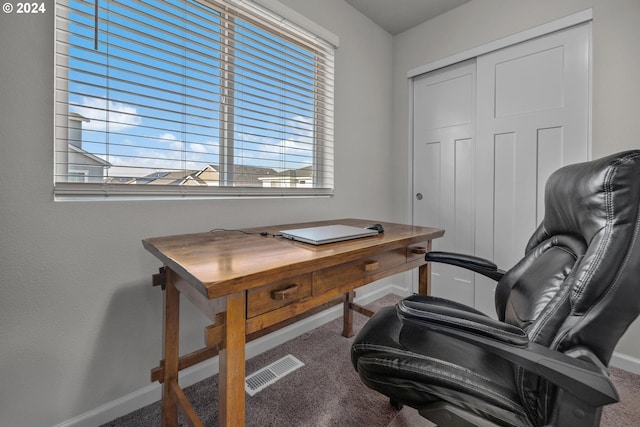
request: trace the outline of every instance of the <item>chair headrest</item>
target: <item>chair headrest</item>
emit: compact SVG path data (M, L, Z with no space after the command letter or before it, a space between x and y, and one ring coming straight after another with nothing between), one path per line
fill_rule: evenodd
M638 209L640 198L640 149L611 155L594 161L565 166L552 174L547 182L545 193L545 216L542 225L547 235L568 234L581 236L588 245L595 235L605 227L628 223L634 224L638 216Z

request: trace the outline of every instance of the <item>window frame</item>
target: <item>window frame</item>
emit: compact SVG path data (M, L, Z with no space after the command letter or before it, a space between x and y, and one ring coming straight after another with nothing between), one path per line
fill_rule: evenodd
M313 134L313 175L310 180L315 183L330 183L325 185L294 187L287 186L275 187L248 187L221 185L229 179L224 176L230 163L220 162L219 166L221 178L219 186L160 185L130 184L104 182L96 183L87 179L83 182L73 182L72 172L69 167L70 128L60 124L60 116L68 118L71 114L68 101L58 102L63 93L68 95L68 80L59 78L59 46L57 34L55 41L55 91L56 95L54 149L54 200L98 200L192 198L295 197L332 196L334 190L333 107L327 109L327 94L332 100L333 92L334 71L321 70L318 61L314 61ZM334 50L339 46L337 37L275 0L236 1L232 0L193 0L226 15L229 6L236 17L274 36L305 49L311 37ZM230 95L221 93L221 100L220 123L231 124L231 129L220 126L220 149L233 150L233 120L225 120L233 115L233 106L224 102ZM56 0L56 34L60 25L58 21L59 7L68 5L68 0ZM288 33L273 31L275 22L282 26L292 27L295 31ZM230 86L219 86L233 89L234 74L232 70L223 80L231 82ZM277 21L263 23L261 16L274 16ZM233 61L224 58L225 67L233 68ZM320 139L317 135L330 132L327 138ZM227 33L221 38L228 40L234 40ZM67 105L66 112L60 113L61 105ZM68 181L58 180L56 176L66 176ZM98 21L97 6L100 0L96 0L96 26ZM322 114L317 114L320 108L326 111ZM329 61L334 62L333 50ZM323 163L328 157L331 165ZM329 126L324 126L327 119L331 122ZM251 16L258 10L258 16ZM232 54L227 51L223 56ZM324 172L331 176L325 177Z

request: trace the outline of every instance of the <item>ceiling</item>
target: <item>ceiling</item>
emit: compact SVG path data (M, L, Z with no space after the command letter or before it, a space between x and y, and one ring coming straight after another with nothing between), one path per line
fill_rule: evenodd
M457 7L472 0L344 0L367 17L393 35L400 33L412 27Z

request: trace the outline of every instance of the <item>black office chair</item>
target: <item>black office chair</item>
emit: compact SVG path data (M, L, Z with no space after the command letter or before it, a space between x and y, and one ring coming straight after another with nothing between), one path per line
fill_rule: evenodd
M498 280L495 297L498 321L464 305L440 298L414 295L381 310L366 323L352 345L352 362L365 384L389 397L392 402L416 408L422 416L441 426L599 426L602 406L618 401L618 396L606 369L617 342L640 311L640 151L628 151L590 162L566 166L553 173L547 183L545 197L545 218L528 242L523 259L506 273L491 262L473 257L441 252L427 253L426 260L460 266Z

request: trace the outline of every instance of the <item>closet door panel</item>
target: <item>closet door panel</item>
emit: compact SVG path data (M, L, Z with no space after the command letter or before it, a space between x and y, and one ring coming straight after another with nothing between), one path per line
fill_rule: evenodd
M532 233L544 217L544 186L550 174L563 165L589 160L589 55L590 26L585 24L493 52L477 58L477 142L475 162L476 171L475 254L493 260L500 268L509 269L524 255L524 249ZM476 301L476 309L493 310L493 296L495 284L482 279L476 281Z
M471 62L454 66L415 78L413 82L413 108L414 112L413 127L413 164L414 176L413 223L417 225L426 224L446 229L445 237L433 241L433 250L473 253L474 247L473 171L475 116L475 64ZM473 274L462 269L436 263L432 267L432 295L455 300L473 306L474 294Z

